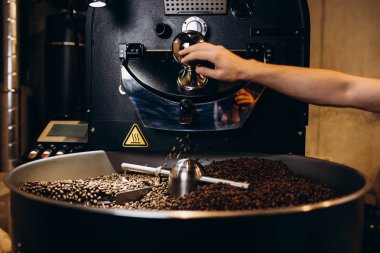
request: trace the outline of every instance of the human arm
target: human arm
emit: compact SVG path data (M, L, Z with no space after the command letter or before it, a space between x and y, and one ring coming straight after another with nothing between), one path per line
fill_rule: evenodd
M180 55L183 56L182 62L187 62L195 60L203 60L208 61L214 64L215 68L197 67L197 73L219 80L230 82L242 80L258 83L294 98L313 104L357 108L380 113L380 80L355 76L329 70L304 68L300 67L286 66L262 63L255 60L251 60L243 59L221 46L217 46L209 43L199 43L180 51Z

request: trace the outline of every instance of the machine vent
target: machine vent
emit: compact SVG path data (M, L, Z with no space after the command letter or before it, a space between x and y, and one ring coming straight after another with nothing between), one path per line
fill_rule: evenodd
M196 14L227 14L227 0L164 0L165 10L165 15L175 15Z

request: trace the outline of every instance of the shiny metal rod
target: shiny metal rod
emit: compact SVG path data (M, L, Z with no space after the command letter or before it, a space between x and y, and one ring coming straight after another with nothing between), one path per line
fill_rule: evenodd
M170 170L168 170L162 169L162 166L156 167L151 167L134 164L128 163L122 163L121 166L122 169L134 172L148 174L159 176L159 175L164 176L169 176L170 174ZM232 186L240 188L247 189L249 188L249 183L241 182L237 182L229 180L222 179L209 177L205 176L203 176L198 179L198 181L205 183L211 183L215 184L219 183L228 184Z
M237 182L229 180L222 179L209 177L205 176L203 176L198 180L205 183L212 183L216 184L219 183L228 184L232 186L240 188L247 189L249 188L249 183L241 182Z
M164 170L163 171L162 166L156 167L151 167L140 165L128 163L122 163L121 166L122 169L128 171L140 173L149 174L158 176L160 175L169 176L170 172L169 170Z
M7 171L12 169L16 164L19 158L19 130L19 98L20 94L19 79L19 59L18 44L19 40L18 35L18 0L7 0L2 1L3 7L2 20L4 35L3 34L4 54L4 80L0 80L0 128L1 141L0 146L0 171Z

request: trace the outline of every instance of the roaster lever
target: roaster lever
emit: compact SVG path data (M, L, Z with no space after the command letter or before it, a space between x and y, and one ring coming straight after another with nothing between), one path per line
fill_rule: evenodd
M202 34L196 31L192 31L188 30L190 31L185 31L178 34L175 38L172 45L172 51L174 58L177 62L183 66L183 69L179 73L177 80L177 83L182 90L190 91L202 88L207 84L208 78L202 75L200 75L195 72L195 68L199 65L199 62L193 62L185 64L181 62L182 57L179 55L179 51L197 43L204 42L204 38L203 38Z

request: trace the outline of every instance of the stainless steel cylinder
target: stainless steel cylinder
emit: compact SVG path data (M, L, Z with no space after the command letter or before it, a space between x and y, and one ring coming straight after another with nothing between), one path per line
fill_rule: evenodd
M4 77L0 84L0 127L1 125L0 134L0 171L8 171L14 167L19 157L19 76L18 42L18 0L7 0L2 2L3 6L2 20L3 26L3 42L4 46L3 50L4 54Z

